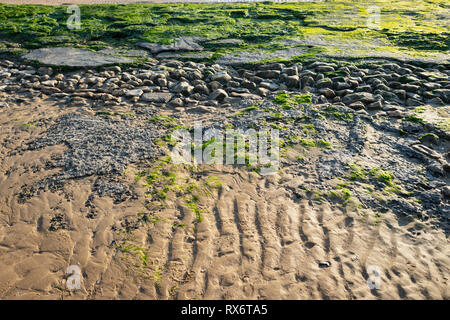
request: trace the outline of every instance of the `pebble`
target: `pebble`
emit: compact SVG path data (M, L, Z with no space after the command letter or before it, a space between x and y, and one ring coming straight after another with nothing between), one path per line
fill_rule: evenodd
M220 101L218 102L222 102L226 97L227 99L228 95L225 90L221 89L218 89L211 93L210 98L210 99Z
M442 193L443 195L446 199L450 199L450 186L446 186L442 189Z
M325 261L323 262L319 262L319 264L318 264L320 268L327 268L331 266L331 263L329 261Z
M219 72L211 76L211 80L213 81L226 82L232 79L232 78L227 72L223 71L224 72Z

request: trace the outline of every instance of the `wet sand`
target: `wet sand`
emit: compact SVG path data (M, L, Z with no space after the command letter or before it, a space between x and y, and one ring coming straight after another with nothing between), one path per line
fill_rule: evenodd
M87 177L71 181L58 191L44 190L25 202L17 198L23 185L38 181L59 169L45 169L45 164L65 152L65 146L58 145L32 151L16 152L29 141L44 134L58 116L77 111L76 108L37 99L20 105L11 104L0 111L1 124L0 218L0 299L449 299L448 276L449 254L448 241L443 231L423 222L387 214L379 225L363 219L351 209L343 212L324 204L316 205L305 199L294 201L289 186L300 185L309 177L294 177L282 174L264 177L238 168L199 169L197 183L204 186L206 176L213 174L223 181L222 189L213 191L198 204L204 209L203 221L197 224L194 213L177 198L166 200L166 206L150 216L152 223L139 224L136 213L149 211L144 205L145 191L135 180L137 169L129 165L122 178L136 189L138 197L117 204L109 197L89 199L96 177ZM74 263L84 271L81 289L71 293L65 289L65 269ZM380 266L380 290L371 290L366 283L369 266ZM43 120L44 125L30 127L23 124ZM330 262L330 267L320 268L319 261ZM95 208L95 218L89 217L89 208ZM182 178L187 172L180 169L175 173ZM141 255L145 252L147 262L143 268Z

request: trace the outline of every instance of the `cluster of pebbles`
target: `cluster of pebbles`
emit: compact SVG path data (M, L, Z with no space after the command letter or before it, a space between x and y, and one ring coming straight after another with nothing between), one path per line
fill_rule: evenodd
M119 66L105 67L100 70L80 70L63 73L56 72L49 67L35 68L31 66L4 60L0 62L0 91L19 93L29 93L36 97L44 95L64 100L72 105L99 108L121 104L146 105L154 105L158 107L167 107L188 112L208 112L217 107L224 107L239 103L242 99L251 100L261 100L280 90L287 90L313 93L313 103L329 103L345 105L361 112L371 111L384 112L391 117L402 117L406 109L426 104L440 106L450 103L450 69L444 65L430 65L421 67L406 63L378 62L368 62L359 66L351 65L338 65L334 63L316 62L304 65L298 64L287 66L281 63L273 63L240 69L217 65L207 65L199 63L166 59L161 61L151 60L139 68L129 68L123 71Z

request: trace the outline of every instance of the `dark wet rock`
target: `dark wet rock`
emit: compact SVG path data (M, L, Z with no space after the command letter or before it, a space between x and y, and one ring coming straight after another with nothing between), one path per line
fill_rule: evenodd
M219 101L220 102L224 100L224 99L228 97L228 94L222 89L218 89L211 93L210 98L210 99Z
M148 92L150 93L145 93L141 96L141 100L143 101L161 103L167 103L173 96L173 94L172 93L164 92Z
M442 192L443 196L447 199L450 199L450 186L445 186L444 188L443 186Z
M270 91L270 90L267 89L262 87L258 87L260 88L257 88L256 93L261 96L265 97L269 95Z
M318 76L316 75L318 74L310 70L303 70L302 72L301 70L300 77L308 76L315 77Z
M350 78L346 80L349 85L350 83L351 87L352 88L357 89L360 85L361 82L362 84L362 79L361 79Z
M398 118L402 118L403 116L403 112L399 110L389 110L385 112L391 117Z
M312 77L308 75L304 76L301 77L301 82L302 88L308 87L309 85L309 87L314 85L314 81L313 77Z
M324 73L329 72L331 72L335 70L334 67L327 65L320 65L322 66L318 66L314 69L318 72Z
M186 77L191 81L199 80L203 79L203 75L201 71L202 70L194 70L187 72L187 73Z
M43 86L39 89L45 94L50 95L57 93L59 93L62 91L58 88L45 86Z
M239 88L238 87L240 86L240 82L232 80L230 81L228 81L226 85L227 85L227 87Z
M255 94L249 93L232 92L231 95L233 97L238 97L242 99L249 100L260 100L262 99L261 96Z
M392 92L390 92L382 90L376 90L375 89L374 94L381 95L381 98L382 96L384 100L397 103L402 104L402 102L404 99L404 97L402 101L402 98L399 98L399 96Z
M432 159L439 159L441 158L440 154L428 147L422 144L415 144L411 146L411 148L419 152Z
M340 91L341 90L348 89L352 88L351 84L350 84L346 82L336 82L334 86L336 90Z
M225 71L223 71L212 75L211 78L212 81L225 82L229 81L233 78Z
M131 63L133 60L127 58L107 55L93 52L88 50L64 47L57 47L53 48L43 48L34 50L21 57L27 60L37 61L42 64L59 66L82 67L94 67L111 64Z
M170 91L176 93L181 93L185 95L189 95L193 92L194 88L194 87L190 85L187 81L181 81L170 88Z
M407 100L410 99L417 101L421 102L422 98L419 94L410 92L406 92Z
M371 86L367 85L362 85L364 86L360 86L354 90L357 92L367 92L371 93L372 91L372 90Z
M438 191L440 190L428 190L430 191L420 193L416 196L418 199L422 201L423 205L427 208L428 208L439 205L442 201L442 197L441 192Z
M168 83L166 78L158 78L157 77L156 82L161 88L167 87Z
M450 163L445 163L443 166L443 168L446 173L450 173Z
M324 104L328 103L328 101L326 97L322 95L320 95L320 96L316 98L316 101L312 100L316 103L320 104Z
M172 70L170 73L170 75L171 79L176 80L180 80L182 78L187 76L185 70L181 69L176 69L178 70Z
M423 92L421 96L426 100L429 99L438 98L435 94L430 91L425 91L427 92Z
M349 107L355 110L360 110L365 108L365 106L362 102L358 101L355 102L349 105Z
M408 106L421 106L423 103L418 100L412 98L408 98L405 103L407 107Z
M125 94L127 95L125 96L132 97L139 97L143 94L143 90L141 89L134 89L132 90L128 90Z
M321 94L327 98L327 99L331 99L335 97L336 95L335 93L332 89L328 88L323 88L318 90L319 94Z
M441 85L437 83L431 82L426 82L421 85L427 90L431 90L429 91L435 90L441 88Z
M432 175L436 177L439 177L444 175L444 171L440 163L435 161L428 165L426 169Z
M287 76L285 80L287 87L292 88L298 88L299 86L300 80L298 76L297 75L293 75L291 76Z
M244 80L241 84L242 87L252 90L255 90L257 86L255 85L257 84L251 81Z
M390 208L394 209L396 213L397 212L404 215L413 215L415 216L420 213L420 209L411 203L403 199L392 199L394 200L390 200L388 204Z
M422 123L418 123L407 121L403 121L401 125L401 129L404 131L408 133L415 133L422 132L424 129L424 127Z
M350 104L354 102L359 101L365 104L371 103L375 101L375 100L374 96L370 93L364 92L360 92L358 93L349 94L343 97L342 100L342 102L346 104Z
M343 89L345 90L336 91L336 94L340 97L341 97L354 93L354 91L350 89Z
M332 83L331 79L325 78L316 82L317 89L318 88L331 88L333 85L333 81Z
M397 150L406 156L410 158L412 158L420 160L422 162L426 163L429 161L428 160L424 155L424 154L408 146L401 144L396 144L396 148L399 149Z
M339 96L335 96L331 101L334 103L337 103L341 101L341 98Z
M46 67L42 66L37 69L37 73L41 75L52 75L53 73L53 69L50 67Z
M437 95L438 95L438 97L442 99L445 103L450 103L450 89L437 89L432 92Z
M417 92L420 88L420 86L410 84L406 84L402 86L403 89L408 92Z
M321 61L315 61L307 66L308 69L313 69L317 71L318 72L327 72L325 71L318 71L321 70L325 70L334 71L334 69L335 65Z
M368 110L381 110L383 106L384 105L380 102L382 101L375 101L375 102L368 104L367 107Z
M400 67L397 71L397 73L401 74L399 75L404 75L412 73L412 70L408 68Z
M284 67L285 69L285 65L281 63L271 63L269 64L260 65L256 68L259 70L275 70L279 71L283 70Z
M194 87L194 92L198 92L197 93L209 95L209 90L206 84L199 84Z
M412 75L407 74L409 75L404 75L399 78L398 80L402 83L408 83L412 82L419 81L419 79Z
M223 88L223 86L220 82L216 81L212 81L208 83L209 87L212 91L216 90L220 88Z
M397 89L392 92L395 94L401 101L402 99L402 101L406 99L406 91L402 89Z
M292 66L294 67L286 68L283 70L288 76L298 76L298 67L296 66Z
M376 86L375 89L375 90L379 90L387 92L391 89L384 84L380 84Z
M273 82L263 82L259 83L260 86L264 88L268 89L272 91L277 90L279 89L279 85Z
M268 79L278 78L280 75L280 71L278 70L261 70L256 73L256 76L263 78Z
M0 75L0 79L7 79L11 77L13 75L9 72L1 72Z
M176 98L172 100L167 104L170 106L174 108L183 107L184 103L182 99L178 98Z

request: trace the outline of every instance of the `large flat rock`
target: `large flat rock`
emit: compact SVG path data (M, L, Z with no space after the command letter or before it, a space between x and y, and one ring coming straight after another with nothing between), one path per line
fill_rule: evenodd
M148 93L144 93L141 97L141 98L143 101L160 103L167 103L173 96L173 94L169 92L152 92Z
M243 51L230 53L223 56L216 61L216 62L220 64L231 65L239 65L258 62L263 60L279 58L283 59L287 59L304 54L307 50L303 48L296 48L294 47L271 52L269 51Z
M150 55L149 54L146 50L131 50L115 48L113 49L109 48L111 49L104 49L97 52L98 53L102 54L119 56L126 57L135 57L146 58Z
M204 48L197 43L205 40L197 37L193 37L185 36L187 37L182 37L176 41L171 44L163 44L143 42L137 43L138 46L144 48L148 50L153 54L157 54L162 52L173 51L202 51Z
M161 59L207 59L211 57L212 57L213 53L209 52L162 52L158 54L154 57Z
M112 56L104 54L98 53L83 49L79 49L67 47L57 47L53 48L43 48L35 50L21 57L28 60L38 61L42 64L58 66L83 67L95 67L105 65L121 63L131 63L133 60L123 57Z
M322 36L311 36L300 39L298 38L288 39L284 39L279 42L283 45L290 46L317 47L322 48L323 52L317 54L318 57L344 58L380 58L393 59L408 62L418 61L428 63L448 63L450 59L448 52L428 52L425 54L421 53L420 55L416 54L413 50L402 50L386 39L371 40L351 39L340 40L327 38Z

